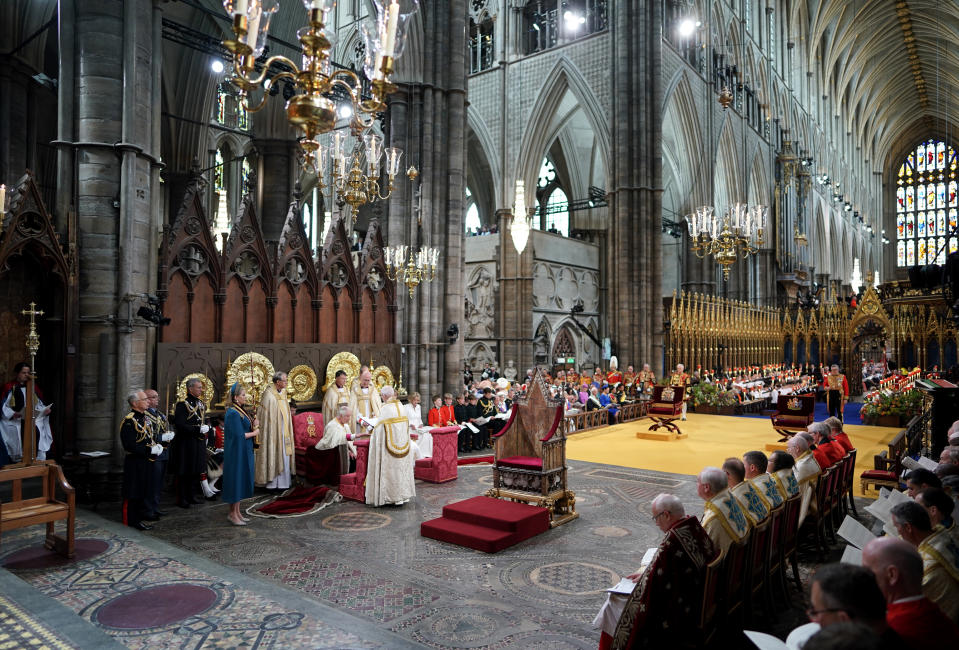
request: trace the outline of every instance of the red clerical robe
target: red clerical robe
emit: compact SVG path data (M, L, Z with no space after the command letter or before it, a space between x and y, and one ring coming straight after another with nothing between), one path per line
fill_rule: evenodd
M830 441L830 442L819 445L819 448L823 449L829 462L829 466L833 465L845 456L845 449L839 444L834 441Z
M841 432L834 436L834 442L838 445L842 447L846 452L852 451L854 448L848 436L845 432Z
M926 597L906 602L895 602L887 605L887 624L901 637L907 648L921 648L925 650L952 649L959 647L959 627L943 613L940 608Z
M667 532L655 558L644 572L629 598L616 629L611 646L618 648L653 648L678 646L683 640L683 631L692 629L690 623L697 619L702 600L706 565L717 557L718 550L696 517L688 516L678 522Z

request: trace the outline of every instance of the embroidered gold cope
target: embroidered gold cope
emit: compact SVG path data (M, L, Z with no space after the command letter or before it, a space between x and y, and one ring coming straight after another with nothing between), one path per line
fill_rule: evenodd
M255 484L262 485L268 483L291 467L294 451L292 421L286 390L278 392L272 384L263 393L257 414L260 424L260 446L255 455Z

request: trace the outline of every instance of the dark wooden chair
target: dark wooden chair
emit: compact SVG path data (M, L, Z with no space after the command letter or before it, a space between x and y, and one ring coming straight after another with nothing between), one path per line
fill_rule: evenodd
M568 419L564 417L562 400L550 398L548 388L538 368L531 381L525 399L515 400L507 424L493 437L494 445L493 486L486 494L491 497L508 499L548 508L551 514L551 526L555 527L579 517L575 507L575 494L567 488L567 472L565 450Z
M858 514L855 503L854 487L855 481L855 468L857 455L857 451L855 448L848 452L849 456L847 474L844 498L848 500L848 508L844 507L844 511L848 512L848 509L852 510L854 516L858 518Z
M723 571L723 556L717 552L716 558L706 566L702 592L702 599L696 622L696 630L691 641L684 647L691 648L705 648L711 646L715 639L718 626L718 616L721 604Z
M783 505L784 511L783 533L781 547L781 562L785 573L787 560L790 564L797 591L802 593L803 589L799 574L797 554L799 529L799 519L801 504L801 496L797 495L785 501Z
M759 524L753 527L750 533L748 548L748 565L745 589L746 605L746 614L747 620L754 620L756 606L761 603L763 594L767 587L767 560L771 527L771 521L768 517ZM762 611L769 612L768 608L764 606Z
M804 431L814 421L815 395L780 395L778 399L776 412L770 416L773 428L781 437L779 442L786 441L797 432Z
M767 598L772 600L774 588L779 591L787 605L791 602L785 582L785 574L782 549L787 523L785 502L778 507L771 510L769 516L769 540L767 545L766 572Z
M872 484L877 490L884 486L893 489L898 489L903 468L902 459L907 452L908 443L905 430L902 430L888 444L888 450L874 456L874 469L865 471L860 476L861 488L864 493L868 485Z
M729 629L738 631L742 629L746 599L746 591L748 583L747 573L750 545L750 537L740 542L731 544L724 557L723 580L723 599L722 616Z

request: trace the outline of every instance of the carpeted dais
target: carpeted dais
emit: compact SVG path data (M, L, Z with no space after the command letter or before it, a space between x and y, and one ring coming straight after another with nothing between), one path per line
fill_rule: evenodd
M483 496L478 496L444 506L442 517L421 523L421 536L471 548L488 553L494 553L549 530L549 509Z

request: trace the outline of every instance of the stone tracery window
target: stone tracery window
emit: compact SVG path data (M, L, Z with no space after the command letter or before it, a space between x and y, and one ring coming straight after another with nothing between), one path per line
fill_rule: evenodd
M523 50L526 55L554 47L558 42L561 35L566 42L608 29L608 0L529 0L523 8Z
M490 14L484 11L478 18L470 17L469 33L470 73L477 73L493 67L495 55L494 48L494 22Z
M544 158L538 177L537 188L537 197L540 209L533 219L533 227L569 237L569 200L568 196L559 183L556 171L552 163L548 158Z
M898 267L931 264L944 264L946 256L959 248L959 241L953 232L957 225L959 204L957 193L957 157L954 148L941 141L929 140L917 146L901 164L898 173L896 196L896 262Z

